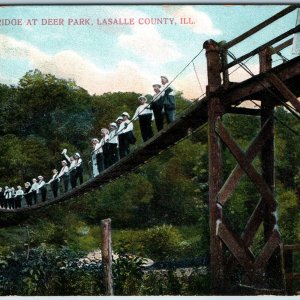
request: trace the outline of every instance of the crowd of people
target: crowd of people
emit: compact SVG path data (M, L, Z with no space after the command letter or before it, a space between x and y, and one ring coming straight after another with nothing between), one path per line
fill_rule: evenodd
M90 164L92 172L92 177L96 177L109 167L130 153L130 145L135 144L136 140L133 131L133 121L139 120L141 133L144 143L153 136L152 123L153 118L158 132L163 128L164 118L168 124L175 120L176 107L175 106L175 91L170 85L167 76L161 76L161 84L153 84L154 95L149 104L148 99L144 96L138 97L139 104L131 120L129 113L124 112L113 122L109 124L109 128L101 128L101 139L95 138L91 139L92 148ZM83 162L81 156L77 151L73 156L68 156L66 148L60 153L65 157L61 162L61 170L53 169L51 178L47 183L41 175L24 184L24 190L20 184L17 188L5 186L5 188L0 187L0 207L6 209L16 209L21 208L23 198L28 206L36 205L38 201L45 202L47 198L48 186L50 186L54 198L58 197L58 192L61 184L66 193L69 189L69 184L73 190L78 184L83 184Z

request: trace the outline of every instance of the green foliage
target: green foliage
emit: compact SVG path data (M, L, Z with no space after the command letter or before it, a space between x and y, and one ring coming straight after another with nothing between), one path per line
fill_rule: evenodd
M121 295L125 296L132 295L138 295L139 286L141 285L143 273L142 267L143 265L143 259L138 257L127 255L121 247L117 253L118 257L117 259L113 261L114 290L115 295Z
M152 259L157 260L161 260L174 257L174 255L178 254L181 250L179 246L182 241L182 238L178 230L171 225L165 225L160 226L155 226L147 230L144 235L142 242L143 242L146 254Z
M299 173L300 149L299 144L300 138L295 134L279 123L276 127L275 136L276 149L275 147L277 178L288 188L299 189L299 185L296 180ZM276 108L276 115L278 119L286 124L295 131L299 133L300 131L300 124L298 120L283 108Z
M94 200L93 204L95 208L94 211L96 219L100 220L109 217L116 220L116 226L129 226L138 224L141 220L139 213L143 208L143 207L149 203L153 193L152 186L147 179L137 174L131 174L123 178L104 187L100 193L96 193L92 196ZM95 201L96 197L98 201Z
M299 228L300 220L300 216L299 212L300 206L299 199L294 191L290 190L286 190L279 193L278 198L278 220L280 231L282 235L282 239L284 240L286 244L292 244L296 243L300 241L300 226Z
M148 272L144 274L143 281L141 286L139 295L152 295L156 296L163 295L178 295L185 296L206 295L210 295L210 291L209 274L203 274L198 270L191 270L191 274L187 275L179 270L174 271L170 270L168 272L164 271Z
M37 171L38 169L43 174L49 173L52 158L49 153L47 147L37 140L33 138L22 139L10 134L0 137L0 154L3 159L0 166L0 171L1 185L15 185L30 180L34 177L38 176Z

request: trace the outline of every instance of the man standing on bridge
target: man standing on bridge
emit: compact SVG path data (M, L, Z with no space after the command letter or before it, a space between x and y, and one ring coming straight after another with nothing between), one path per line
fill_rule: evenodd
M120 159L121 159L129 154L130 150L130 144L134 143L133 138L134 140L133 129L133 123L129 120L130 116L127 112L123 112L122 114L123 120L117 132L119 139L119 147Z
M175 103L175 92L174 88L170 86L168 78L165 76L161 76L161 81L162 85L161 90L162 94L161 95L163 99L163 106L166 117L167 123L168 124L175 121L176 108Z
M155 93L153 96L150 107L153 111L156 126L158 132L159 131L163 128L163 121L164 117L163 112L163 99L162 95L160 91L161 85L159 84L153 84L153 88Z

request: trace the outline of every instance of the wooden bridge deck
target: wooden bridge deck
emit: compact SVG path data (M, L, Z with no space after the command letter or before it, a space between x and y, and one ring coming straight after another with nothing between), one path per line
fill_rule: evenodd
M17 213L23 211L36 210L48 206L53 205L84 194L105 185L142 165L165 149L173 145L188 134L189 129L194 130L207 122L208 101L210 96L207 96L200 101L196 102L192 105L179 116L175 122L171 124L126 157L104 171L101 175L89 180L81 185L58 197L30 207L26 207L15 210L0 209L0 212L7 213ZM269 89L272 85L268 82L267 77L270 72L274 74L285 83L288 88L298 97L300 94L300 58L299 56L289 61L273 68L268 72L257 75L240 83L233 83L226 90L222 89L217 92L229 111L231 106L235 105L250 99L255 100L262 99L267 96L270 97Z

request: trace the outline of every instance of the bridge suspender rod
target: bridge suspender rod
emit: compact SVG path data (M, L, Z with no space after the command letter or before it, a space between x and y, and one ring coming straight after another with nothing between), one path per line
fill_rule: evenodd
M232 62L226 65L222 68L222 72L223 71L230 68L248 58L256 54L257 54L265 48L269 46L271 46L277 42L278 42L287 37L295 33L300 32L300 25L298 25L292 29L289 30L275 38L246 54L238 58Z
M228 49L242 41L255 33L259 31L270 24L284 16L293 11L299 6L295 5L291 5L273 16L254 27L241 35L237 37L225 44L224 48Z

